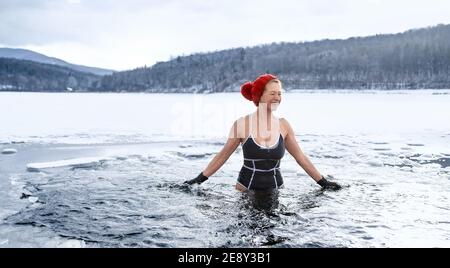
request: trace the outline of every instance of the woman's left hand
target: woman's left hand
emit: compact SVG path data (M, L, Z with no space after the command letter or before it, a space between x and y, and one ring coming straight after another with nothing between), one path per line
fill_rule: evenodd
M342 187L338 184L335 182L330 181L326 179L326 178L322 176L322 179L317 182L322 188L322 189L327 190L340 190ZM331 178L335 179L333 177L328 175L327 177L330 179Z

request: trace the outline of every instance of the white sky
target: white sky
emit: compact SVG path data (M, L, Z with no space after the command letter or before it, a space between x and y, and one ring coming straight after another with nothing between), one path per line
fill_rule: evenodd
M171 56L185 55L197 52L206 52L236 47L244 47L273 42L290 41L309 41L328 38L345 38L353 36L364 36L383 33L396 33L411 29L450 23L450 1L446 0L308 0L137 0L0 0L0 47L12 47L29 49L77 64L120 70L130 69L145 65L149 66L159 61L169 60Z

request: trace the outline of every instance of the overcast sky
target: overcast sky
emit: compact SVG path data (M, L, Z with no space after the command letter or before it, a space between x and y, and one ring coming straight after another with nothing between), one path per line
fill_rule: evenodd
M203 52L282 41L309 41L328 38L345 38L353 36L364 36L382 33L396 33L411 29L450 23L450 1L446 0L299 0L119 0L0 0L0 47L26 48L73 63L119 70L124 70L146 65L150 66L156 62L169 60L171 56L186 55L197 52Z

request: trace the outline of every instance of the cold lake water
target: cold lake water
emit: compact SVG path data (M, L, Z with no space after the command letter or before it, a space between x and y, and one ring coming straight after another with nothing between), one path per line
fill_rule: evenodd
M198 175L225 143L230 127L236 119L254 111L254 105L237 93L201 94L23 93L0 92L0 247L450 247L450 90L379 91L333 90L314 91L299 90L285 93L276 115L289 121L303 150L322 174L330 174L344 187L339 191L322 191L287 152L280 165L285 187L273 193L242 193L235 190L234 185L243 161L241 146L218 172L202 185L183 186L182 182Z

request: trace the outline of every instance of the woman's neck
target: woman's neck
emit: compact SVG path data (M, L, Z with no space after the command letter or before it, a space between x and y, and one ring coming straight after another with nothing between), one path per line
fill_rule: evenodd
M273 124L276 124L276 121L271 110L269 109L261 109L259 106L255 112L256 116L257 135L263 137L263 138L270 137L270 134L273 127L274 127Z
M274 117L272 111L269 109L264 109L266 108L260 109L262 108L258 107L255 113L258 119L264 119L268 122L271 122Z

